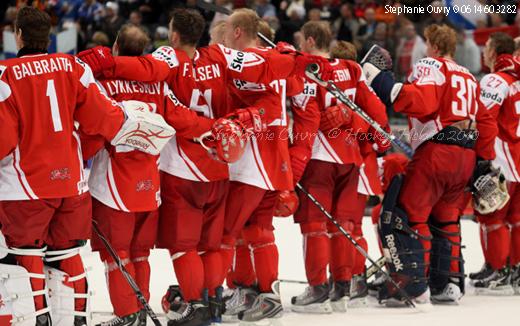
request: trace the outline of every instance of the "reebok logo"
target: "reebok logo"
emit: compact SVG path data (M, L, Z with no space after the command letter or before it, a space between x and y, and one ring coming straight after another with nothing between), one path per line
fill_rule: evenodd
M404 270L404 266L403 264L400 260L395 243L395 240L394 235L390 234L385 236L385 239L387 243L393 265L395 266L395 272L403 271Z

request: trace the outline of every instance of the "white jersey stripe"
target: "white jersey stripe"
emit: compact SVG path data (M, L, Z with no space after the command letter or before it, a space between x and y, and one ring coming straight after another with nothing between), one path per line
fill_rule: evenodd
M359 180L362 182L358 182L358 193L366 195L376 195L371 187L369 180L365 172L365 165L363 162L363 164L359 171Z
M197 167L189 158L184 152L177 142L177 145L178 153L195 177L201 181L208 182L210 182L209 181Z
M111 191L111 194L115 202L120 208L122 211L129 212L129 211L124 204L118 192L116 184L114 178L112 168L111 159L109 159L108 162L108 166L107 175L108 179L107 180L109 187Z
M321 144L322 144L326 151L335 162L335 163L342 164L343 164L343 162L335 152L331 145L330 145L321 131L318 131L318 138Z
M27 180L24 172L20 166L20 163L19 163L21 159L20 154L19 147L17 146L13 154L13 161L14 167L18 175L23 187L30 199L38 199L38 196L34 193Z
M263 164L258 147L258 144L256 138L254 136L250 138L251 140L252 149L255 161L259 169L267 188L270 190L275 190L271 182Z

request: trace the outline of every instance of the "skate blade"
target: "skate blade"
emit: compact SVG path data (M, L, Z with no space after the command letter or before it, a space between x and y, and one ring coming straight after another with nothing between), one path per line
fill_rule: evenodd
M440 305L455 306L459 305L459 303L460 299L455 300L453 299L447 299L437 298L431 297L431 303L436 305Z
M247 321L241 320L239 321L239 325L244 326L270 326L268 325L275 326L282 326L282 324L280 320L283 315L283 308L281 308L281 309L277 311L272 315L268 317L259 320L253 321Z
M238 314L234 315L228 315L224 314L223 316L222 314L222 323L239 323Z
M332 301L330 302L333 312L341 313L345 313L347 310L347 304L349 300L349 298L348 297L344 297L337 301Z
M292 305L290 309L294 312L300 313L315 314L329 314L333 312L333 308L332 308L330 300L326 300L325 302L306 305Z
M368 297L365 296L365 297L350 299L347 303L347 307L350 308L363 308L368 306Z
M478 295L499 296L511 296L515 294L515 291L511 285L506 285L508 286L504 286L493 288L475 288L475 294Z

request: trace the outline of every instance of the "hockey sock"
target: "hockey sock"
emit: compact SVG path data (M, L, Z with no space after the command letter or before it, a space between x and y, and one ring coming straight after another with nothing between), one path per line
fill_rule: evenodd
M80 255L77 254L73 256L60 261L60 269L67 274L72 278L79 276L83 276L71 283L75 294L83 294L87 293L87 280L85 275L85 269ZM86 311L86 299L81 298L77 298L75 301L75 311Z
M235 257L233 269L232 273L230 273L232 283L237 285L246 286L252 286L256 281L256 277L253 265L251 253L249 247L248 243L244 240L239 241L235 249Z
M29 273L39 274L44 275L44 266L43 262L42 257L36 256L21 256L15 256L19 265L23 266ZM30 277L31 287L33 291L40 291L44 289L45 285L45 279L31 278ZM45 299L44 295L34 296L35 307L36 311L43 309L46 307Z
M223 284L224 281L228 273L232 267L235 254L235 239L228 235L224 235L222 239L221 245L219 249L219 253L221 257L222 267L220 274L220 280L219 284Z
M511 265L514 266L520 263L520 218L515 218L516 222L511 224L511 240L510 261Z
M249 247L254 258L253 263L254 270L256 274L258 282L258 287L261 293L273 292L271 286L278 278L278 267L279 259L278 250L276 246L273 230L267 229L254 225L245 228L243 232L245 240L250 244Z
M365 267L366 259L354 246L354 257L355 255L353 270L352 268L352 273L353 275L357 275L361 274L365 271ZM361 228L361 225L359 225L359 229L358 231L358 226L356 225L354 233L356 235L355 239L359 244L367 253L368 249L368 245L366 240L363 236Z
M498 270L506 266L511 246L511 240L510 233L506 225L501 221L486 221L482 224L484 245L488 253L487 258L488 262L494 270Z
M135 272L135 280L139 288L143 294L148 303L150 299L150 293L149 289L150 277L151 271L149 261L150 250L142 250L138 251L131 251L131 260L133 264Z
M186 302L197 300L201 301L204 283L204 266L201 258L195 250L190 250L190 251L179 253L172 253L172 258L175 272L183 297Z
M485 233L485 225L482 223L480 223L479 232L481 246L485 262L489 264L489 260L488 255L489 255L487 245L487 241Z
M220 253L217 251L208 251L199 256L201 257L204 269L204 283L203 287L208 289L208 297L215 297L215 290L220 284L220 272L222 269L222 263ZM220 271L216 274L215 271Z
M307 223L302 223L300 226L303 237L303 241L305 265L306 274L309 285L314 286L324 284L327 282L327 268L330 258L330 243L328 235L326 231L326 223L320 222L311 222Z
M101 258L105 264L106 268L106 273L109 293L115 316L120 316L120 317L135 313L140 310L138 301L132 289L112 258L109 253L103 250L100 253ZM122 250L118 250L117 252L125 268L131 276L135 279L135 272L134 267L130 260L130 255L128 251Z
M354 247L347 238L332 225L328 225L331 246L330 255L330 272L334 281L350 281L352 277L352 271L354 260ZM351 234L353 230L353 222L342 223L342 227Z

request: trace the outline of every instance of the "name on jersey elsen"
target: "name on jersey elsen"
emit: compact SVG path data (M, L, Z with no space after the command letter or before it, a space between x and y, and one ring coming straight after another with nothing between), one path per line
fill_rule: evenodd
M33 76L57 72L62 71L69 72L73 71L72 64L69 58L65 57L48 57L44 59L25 62L15 65L11 67L15 77L16 81L29 76Z

